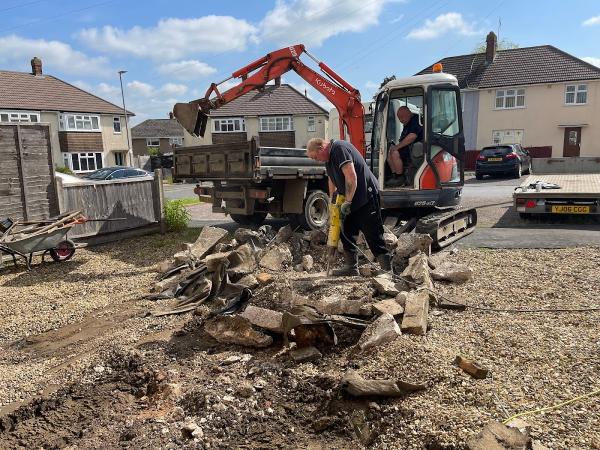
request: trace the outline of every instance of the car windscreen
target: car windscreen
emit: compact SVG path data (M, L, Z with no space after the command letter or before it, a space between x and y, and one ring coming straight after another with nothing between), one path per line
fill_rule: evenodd
M512 148L508 146L499 146L497 147L487 147L482 149L480 153L480 156L486 156L499 155L504 156L512 152Z
M103 180L109 175L113 172L113 169L100 169L88 175L86 178L90 179Z

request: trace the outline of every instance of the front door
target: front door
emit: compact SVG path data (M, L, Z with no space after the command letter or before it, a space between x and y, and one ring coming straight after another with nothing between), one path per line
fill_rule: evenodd
M116 152L114 153L115 161L115 165L118 166L124 166L125 164L125 152Z
M564 133L564 140L563 157L575 157L580 156L581 129L582 127L566 127Z

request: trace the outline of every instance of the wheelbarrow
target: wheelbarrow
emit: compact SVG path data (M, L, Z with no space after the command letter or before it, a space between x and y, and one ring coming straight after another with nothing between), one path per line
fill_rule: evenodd
M31 262L35 253L42 252L42 262L47 253L56 262L66 261L72 258L75 252L75 243L66 237L72 227L87 221L80 211L71 211L45 221L27 222L12 221L11 219L5 219L0 222L0 252L12 256L15 267L17 263L16 256L22 257L25 261L28 270L31 270Z

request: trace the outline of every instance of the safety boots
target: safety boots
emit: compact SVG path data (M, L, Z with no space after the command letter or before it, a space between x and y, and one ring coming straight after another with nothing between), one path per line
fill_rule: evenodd
M332 276L359 276L358 265L358 254L345 251L343 253L344 260L344 264L341 268L332 270Z
M389 273L392 271L391 262L391 256L389 253L385 253L377 256L376 259L382 271L385 272Z

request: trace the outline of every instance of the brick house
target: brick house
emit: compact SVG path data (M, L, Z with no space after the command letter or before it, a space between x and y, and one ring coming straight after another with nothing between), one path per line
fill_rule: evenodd
M50 127L50 137L54 167L67 166L77 173L86 173L107 166L131 164L128 154L132 142L128 138L125 121L134 114L128 111L126 117L122 108L55 77L43 73L41 60L36 57L31 60L32 73L8 71L0 71L0 122L9 123L19 122L26 123L48 123Z
M328 112L312 100L289 85L282 84L277 79L274 85L268 85L261 91L252 90L233 101L211 112L205 135L202 139L193 137L185 131L184 146L225 143L247 141L254 136L258 136L262 146L294 147L299 148L305 146L309 138L316 137L328 138Z
M600 69L550 45L501 50L497 50L497 36L491 31L487 37L486 53L482 53L448 57L441 60L444 72L456 75L461 89L466 146L467 150L476 150L488 145L507 143L519 143L526 147L546 150L538 156L600 156ZM432 73L432 65L417 74Z
M173 152L173 147L184 146L184 129L173 117L166 119L149 119L131 128L132 135L133 154L137 156L153 154L156 150L163 154L169 154Z

